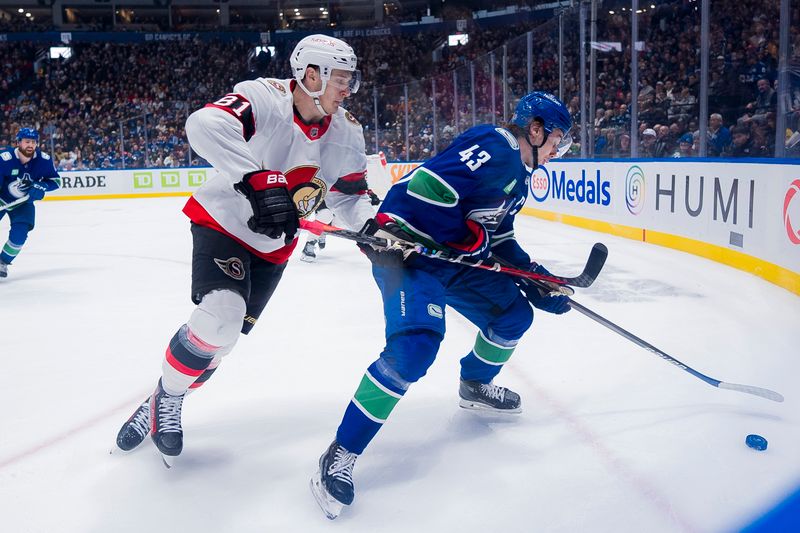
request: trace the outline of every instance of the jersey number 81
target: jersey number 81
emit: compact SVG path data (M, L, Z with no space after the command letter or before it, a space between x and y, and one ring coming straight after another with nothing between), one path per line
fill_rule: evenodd
M477 159L473 159L474 154L480 147L476 144L467 149L459 152L461 162L466 162L467 167L472 171L476 171L480 166L491 158L490 154L484 150L477 153Z

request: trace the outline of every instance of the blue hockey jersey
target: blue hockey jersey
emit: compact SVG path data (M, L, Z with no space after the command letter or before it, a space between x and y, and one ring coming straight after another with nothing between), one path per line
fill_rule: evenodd
M487 230L492 253L519 265L529 264L530 258L519 246L514 238L513 223L514 217L521 209L527 196L531 170L521 161L518 141L512 133L502 128L491 125L481 125L472 128L457 137L449 147L402 178L388 192L378 212L390 217L419 242L435 248L463 248L456 243L463 243L474 236L474 230L469 227L477 222Z
M61 179L49 155L36 149L34 155L31 160L23 164L13 147L0 152L0 206L14 202L25 196L31 185L35 182L42 183L47 191L58 189L61 185Z

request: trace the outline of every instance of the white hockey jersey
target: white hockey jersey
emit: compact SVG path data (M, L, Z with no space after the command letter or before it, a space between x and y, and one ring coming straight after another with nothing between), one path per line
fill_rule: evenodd
M290 192L301 218L311 215L323 200L349 228L359 229L374 212L366 193L366 165L365 144L361 124L341 106L335 114L325 117L321 123L307 124L295 113L292 94L296 81L260 78L236 84L233 92L191 114L186 123L186 133L192 148L217 170L217 174L194 193L184 208L184 213L195 223L212 228L229 236L260 257L275 263L285 262L296 245L297 239L287 246L282 238L273 239L249 229L247 222L253 213L249 201L232 187L247 173L262 169L279 170L287 177Z

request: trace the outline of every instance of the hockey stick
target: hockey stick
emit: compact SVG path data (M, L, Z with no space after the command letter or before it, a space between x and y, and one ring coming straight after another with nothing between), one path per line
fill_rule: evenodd
M416 253L423 256L460 264L471 267L503 273L532 280L545 281L561 285L569 285L582 288L589 287L595 280L605 262L607 255L607 248L601 243L596 243L592 249L586 264L582 273L575 277L565 277L553 275L543 275L510 266L505 266L495 261L485 265L483 261L460 257L453 257L440 250L434 250L407 242L398 240L394 241L340 228L317 221L309 221L300 219L300 227L316 235L326 233L363 244L367 244L388 249L393 248Z
M569 299L570 307L622 336L627 339L692 375L717 388L747 393L778 402L784 402L784 397L780 394L771 390L759 387L725 382L710 377L692 368L614 323L573 300ZM544 290L551 290L548 286L536 280L529 281Z
M6 203L0 199L0 211L6 210L17 205L21 204L25 202L30 198L26 195L22 197L11 202Z

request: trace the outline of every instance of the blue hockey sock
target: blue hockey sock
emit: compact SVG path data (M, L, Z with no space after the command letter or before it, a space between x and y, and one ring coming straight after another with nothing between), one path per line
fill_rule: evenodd
M403 380L380 358L368 368L347 408L343 419L337 431L337 441L349 451L357 454L361 454L380 429L397 403L407 390L409 383Z
M22 247L22 244L16 244L10 240L8 240L3 247L0 253L0 259L3 263L10 264L16 257L19 253Z

